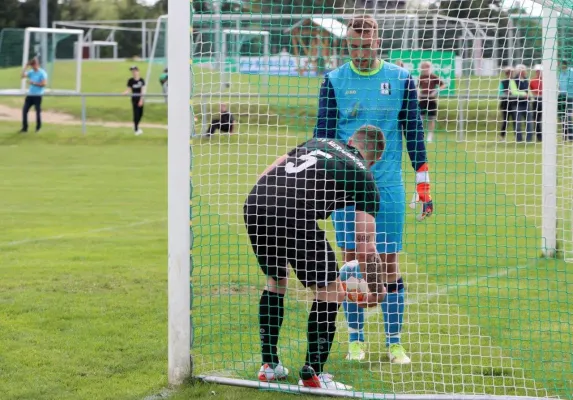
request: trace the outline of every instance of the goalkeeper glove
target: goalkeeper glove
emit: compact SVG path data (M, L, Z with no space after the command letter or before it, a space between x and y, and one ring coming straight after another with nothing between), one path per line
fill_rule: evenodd
M417 170L416 175L416 192L417 190L416 200L422 203L422 210L421 214L417 216L417 220L421 221L428 217L432 215L433 211L433 204L432 199L430 193L430 181L429 177L428 166L426 162Z

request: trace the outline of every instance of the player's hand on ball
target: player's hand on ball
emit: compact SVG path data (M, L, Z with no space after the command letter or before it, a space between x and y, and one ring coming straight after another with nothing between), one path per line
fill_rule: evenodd
M382 294L368 293L367 297L366 297L365 301L361 302L358 302L358 306L361 308L369 308L376 307L380 305L384 299L387 293L386 288L384 288L384 292Z
M384 292L381 297L379 294L369 292L367 281L363 278L358 261L354 260L344 264L340 271L340 279L342 288L346 294L346 301L357 303L359 307L364 308L374 307L380 304L385 294Z

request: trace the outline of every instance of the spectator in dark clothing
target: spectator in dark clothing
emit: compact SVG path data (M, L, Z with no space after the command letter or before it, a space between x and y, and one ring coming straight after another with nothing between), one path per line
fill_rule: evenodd
M220 114L218 119L216 118L213 119L207 133L208 137L212 135L218 130L222 130L220 131L226 133L233 134L234 130L234 124L235 120L234 117L228 109L226 104L220 104Z
M530 94L532 99L530 112L531 114L531 130L536 133L536 140L541 143L542 139L542 93L543 89L542 74L542 66L537 64L534 68L535 73L534 78L530 82Z
M513 72L512 67L506 67L503 71L503 78L500 83L499 91L500 101L499 105L500 107L501 120L500 139L501 141L505 141L507 131L507 127L509 119L511 115L509 108L509 90L511 77Z
M446 84L436 74L432 73L432 64L428 61L423 61L420 65L420 74L418 82L419 96L419 105L422 116L424 116L427 122L427 133L426 138L428 142L432 142L436 121L438 108L437 99L439 91L445 88Z
M129 69L132 73L132 78L129 79L127 83L127 88L124 92L124 94L132 93L131 100L133 115L134 131L135 135L140 135L144 132L138 127L143 116L144 106L143 100L143 96L145 93L145 80L141 78L139 70L137 66L133 66Z
M532 135L530 129L527 129L527 116L529 103L528 98L529 82L527 78L527 68L523 65L519 65L515 67L514 77L510 81L509 109L513 120L516 137L516 142L523 142L523 138L524 126L527 131L527 142L532 141Z

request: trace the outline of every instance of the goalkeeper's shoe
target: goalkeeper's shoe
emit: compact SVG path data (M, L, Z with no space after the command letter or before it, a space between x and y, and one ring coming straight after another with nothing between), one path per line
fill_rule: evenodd
M262 365L259 371L258 377L259 381L266 382L271 382L279 380L285 380L288 376L288 369L279 362L274 368L270 364L266 364Z
M396 364L410 364L411 360L406 353L404 347L398 343L394 343L389 346L389 354L390 362Z
M366 354L365 353L365 343L358 341L354 341L349 343L349 347L348 352L345 358L349 361L360 361L364 360Z
M316 388L336 390L351 390L353 386L346 385L342 383L334 381L332 375L324 372L318 375L316 373L312 367L305 365L300 372L300 376L299 385L310 388Z

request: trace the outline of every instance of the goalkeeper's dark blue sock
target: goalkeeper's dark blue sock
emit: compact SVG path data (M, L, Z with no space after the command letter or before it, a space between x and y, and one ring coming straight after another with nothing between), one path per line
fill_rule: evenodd
M396 343L400 343L400 335L402 328L403 318L405 307L405 288L401 277L397 282L385 284L388 292L384 300L381 304L382 313L383 313L386 338L386 346Z
M262 359L262 363L271 365L272 367L276 366L279 362L277 347L279 336L284 314L284 294L275 293L264 290L261 296L259 306L259 321Z
M364 309L359 307L357 303L344 301L343 306L348 327L349 333L349 342L353 342L357 341L364 342Z

